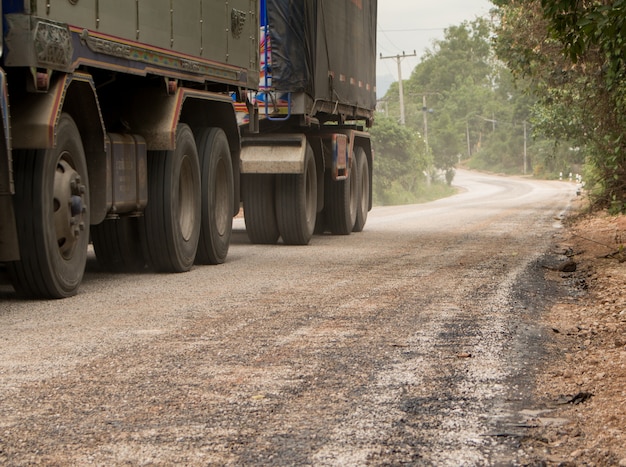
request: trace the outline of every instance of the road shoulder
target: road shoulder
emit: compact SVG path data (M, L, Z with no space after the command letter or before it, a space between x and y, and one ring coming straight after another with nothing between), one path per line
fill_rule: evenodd
M626 465L626 253L623 249L626 242L626 216L613 217L603 212L578 217L555 239L554 256L560 258L558 262L545 265L547 279L561 284L567 290L564 299L553 305L544 318L544 324L551 336L548 352L552 355L537 381L537 397L545 407L531 422L536 427L528 442L539 459L550 465Z

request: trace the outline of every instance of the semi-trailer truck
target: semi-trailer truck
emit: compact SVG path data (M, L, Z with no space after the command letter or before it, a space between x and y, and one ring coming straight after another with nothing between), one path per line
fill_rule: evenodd
M345 234L362 230L371 206L372 150L368 131L374 119L375 94L376 0L7 0L2 0L0 95L0 261L15 289L25 297L62 298L76 294L82 281L90 242L102 268L112 271L136 271L148 267L161 272L185 272L195 264L217 264L226 261L234 216L243 208L247 234L253 243L308 244L314 232Z

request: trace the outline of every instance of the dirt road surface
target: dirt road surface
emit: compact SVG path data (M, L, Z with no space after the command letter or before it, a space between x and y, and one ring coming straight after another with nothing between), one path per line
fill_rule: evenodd
M236 219L233 242L226 265L195 268L181 275L113 275L101 273L92 256L79 296L60 301L26 301L17 299L8 285L0 285L0 464L15 465L506 465L524 464L537 457L522 444L534 406L534 377L544 362L547 330L538 319L557 293L544 279L540 261L575 195L573 184L496 177L460 171L454 182L463 189L457 196L424 205L374 208L363 233L343 237L315 236L308 247L249 245L241 219Z

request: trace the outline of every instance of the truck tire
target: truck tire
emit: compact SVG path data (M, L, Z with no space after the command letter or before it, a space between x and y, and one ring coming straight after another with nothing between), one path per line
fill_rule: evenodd
M277 223L275 204L275 175L265 174L244 174L242 184L242 194L245 222L247 235L253 244L275 244L280 236Z
M367 157L363 148L357 147L355 151L355 159L357 170L357 177L356 182L359 187L359 195L357 203L356 221L352 232L361 232L366 224L369 208L370 187L369 166Z
M176 136L176 148L170 151L150 151L148 155L148 203L145 211L142 232L145 256L149 266L157 272L184 272L189 270L194 262L199 240L201 220L201 203L200 170L196 145L191 129L185 124L179 124Z
M326 227L325 210L323 209L317 213L316 221L314 230L314 234L317 235L323 235L326 231Z
M135 217L121 217L123 218L106 220L99 224L91 227L91 237L98 262L103 269L109 272L120 273L141 271L146 264L142 249L139 228L139 218Z
M219 264L224 263L228 253L232 231L232 220L234 208L234 181L230 150L227 138L223 130L219 128L204 128L198 134L196 142L200 159L202 195L202 209L200 239L195 263L202 264Z
M312 148L307 144L304 163L304 174L282 174L277 176L276 193L276 213L278 229L285 244L294 245L305 245L309 243L315 229L317 209L317 177L315 160Z
M357 206L359 198L358 169L354 155L351 159L349 175L345 180L333 181L329 170L326 174L325 195L325 218L327 227L333 235L347 235L351 233L356 223L357 211Z
M14 155L15 185L15 212L18 231L20 235L20 260L8 264L9 273L16 291L22 295L40 298L62 298L75 295L82 280L86 263L89 234L89 186L86 159L79 131L72 117L65 113L60 116L56 131L57 143L55 148L17 151Z

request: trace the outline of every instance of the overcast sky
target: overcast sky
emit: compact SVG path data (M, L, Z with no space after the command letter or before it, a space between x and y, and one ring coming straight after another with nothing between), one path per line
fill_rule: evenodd
M403 52L411 55L415 49L418 57L402 59L402 71L403 79L408 79L413 68L419 63L419 59L426 49L431 49L433 40L444 38L444 28L459 24L466 20L472 20L479 16L487 16L493 4L488 0L378 0L378 8L377 55L394 56ZM378 60L377 67L377 84L379 97L385 94L389 82L398 81L397 61L393 59L387 60Z

